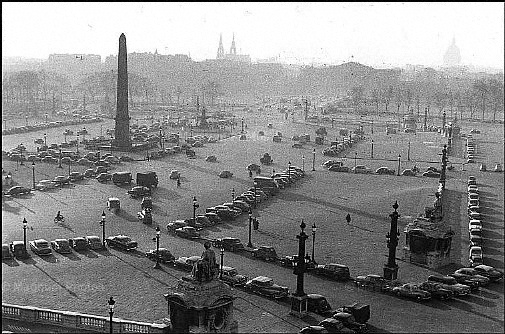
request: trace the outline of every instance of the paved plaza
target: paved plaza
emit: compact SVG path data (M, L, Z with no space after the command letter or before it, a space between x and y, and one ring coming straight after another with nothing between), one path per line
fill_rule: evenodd
M167 317L167 304L162 295L186 273L169 266L157 271L143 253L154 248L155 227L159 225L162 231L160 246L168 248L176 257L198 255L203 251L202 242L181 239L167 233L166 226L170 220L190 218L193 211L192 200L195 195L200 206L196 213L203 213L206 208L231 200L232 189L238 194L253 186L245 167L250 163L259 163L259 158L268 151L275 164L262 167L262 176L286 169L289 162L305 169L307 176L259 205L253 214L260 221L259 230L253 231L252 244L274 246L279 256L296 254L301 219L307 224L307 250L312 251L310 228L314 222L318 226L314 247L316 261L320 263L336 262L349 266L352 275L381 274L387 258L386 234L389 230L392 205L398 200L400 216L399 231L434 202L439 178L414 177L330 172L320 165L331 158L320 154L324 146L313 143L314 131L318 126L283 118L281 114L270 110L259 117L243 114L247 139L241 141L237 135L196 149L196 159L189 159L182 154L149 161L135 161L116 165L114 171L157 171L160 185L153 192L153 226L138 222L136 215L141 203L126 194L127 188L88 179L56 191L35 193L19 198L2 198L2 243L23 239L22 220L28 220L28 240L91 235L101 236L100 215L106 210L106 235L127 234L139 242L139 250L130 254L114 250L56 255L46 258L34 255L26 261L2 262L2 301L7 303L107 315L107 298L112 295L116 301L115 316L125 319L152 322ZM325 294L333 308L356 301L371 304L370 332L502 332L504 328L504 283L493 284L470 296L449 301L433 300L421 303L356 288L353 282L335 282L309 274L305 278L305 292ZM462 131L466 133L475 126L483 132L474 136L478 153L477 163L464 165L464 140L457 140L449 159L455 168L447 173L447 194L450 207L445 209L445 218L454 232L452 251L453 265L434 271L400 260L406 237L402 232L397 250L400 281L421 282L435 272L446 274L462 266L467 266L468 232L466 209L466 182L469 175L476 175L480 190L484 216L484 263L503 269L503 232L504 174L478 171L479 163L485 162L490 167L503 162L503 126L477 123L462 124ZM440 153L447 139L435 132L386 134L384 121L375 117L372 135L370 120L350 117L336 120L333 128L327 124L328 138L335 138L340 128L354 129L363 121L366 139L349 149L344 165L362 164L374 170L382 165L398 170L398 154L402 170L416 165L423 170L430 166L440 168ZM234 314L239 323L239 332L293 332L322 318L315 315L303 321L289 315L289 304L266 299L235 288ZM247 255L226 252L223 261L249 277L265 275L295 291L296 277L291 269L253 259ZM203 238L237 237L247 244L248 228L247 214L233 221L202 230ZM2 160L2 169L12 172L17 183L30 187L32 180L32 165L17 166L15 161ZM44 132L3 136L2 149L6 151L22 142L30 152L36 150L32 140L42 137ZM67 174L67 167L36 163L36 180ZM309 133L313 140L300 149L292 147L291 135ZM108 197L119 197L122 211L115 216L105 209ZM86 126L91 137L113 126L113 120ZM63 128L47 129L48 142L63 142ZM57 226L52 219L59 209L65 217L66 223ZM169 176L172 169L181 171L181 188ZM222 179L217 176L224 169L234 173L231 179ZM284 135L281 143L273 143L272 136L279 131ZM205 162L207 155L216 155L217 163ZM372 138L374 142L374 159L370 159ZM72 170L85 171L85 166L72 166ZM142 153L130 154L140 159L146 154ZM348 213L352 218L349 224L344 220ZM316 148L315 161L312 152Z

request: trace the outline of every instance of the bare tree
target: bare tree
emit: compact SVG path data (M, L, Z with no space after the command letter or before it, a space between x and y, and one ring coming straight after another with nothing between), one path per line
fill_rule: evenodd
M496 121L496 115L499 109L503 112L504 98L504 86L503 82L500 81L495 79L491 79L488 83L490 94L491 100L493 104L493 121Z
M389 111L388 110L388 107L393 97L394 89L392 85L389 85L384 91L382 95L385 106L385 112Z
M489 92L489 87L485 79L481 79L474 82L473 86L472 86L476 93L479 97L481 102L482 116L482 120L484 120L485 109L486 103L486 99Z

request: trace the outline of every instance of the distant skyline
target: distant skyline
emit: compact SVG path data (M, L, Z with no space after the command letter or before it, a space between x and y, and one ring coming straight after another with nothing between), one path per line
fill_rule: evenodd
M236 3L123 3L97 2L98 3L2 3L2 56L47 59L51 53L73 53L98 54L103 57L117 54L119 34L126 33L128 52L154 52L156 48L160 54L185 54L197 61L216 58L219 37L222 32L225 52L229 52L233 33L237 47L237 53L250 55L253 60L277 57L284 61L301 64L316 63L337 64L352 61L376 67L413 65L441 66L444 54L454 38L461 52L462 65L503 69L504 59L504 3L328 3L324 2L286 3Z

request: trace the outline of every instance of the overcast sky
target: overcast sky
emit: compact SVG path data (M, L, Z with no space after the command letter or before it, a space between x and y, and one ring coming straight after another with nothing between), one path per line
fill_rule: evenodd
M2 3L2 55L46 59L50 53L83 53L98 54L104 57L118 52L118 38L123 31L126 35L128 52L153 52L156 48L160 54L190 54L193 60L215 59L220 33L222 33L225 52L229 52L233 32L239 53L250 55L253 60L278 56L303 63L312 61L331 64L354 61L373 66L416 64L431 66L441 65L444 53L454 37L461 52L462 63L503 69L504 57L504 3L280 3L124 3Z

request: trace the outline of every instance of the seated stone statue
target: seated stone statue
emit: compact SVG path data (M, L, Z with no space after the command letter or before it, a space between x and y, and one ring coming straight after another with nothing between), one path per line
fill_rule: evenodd
M211 281L214 277L216 273L217 265L214 251L211 248L211 244L208 240L204 244L205 250L202 254L201 259L196 262L193 267L192 274L191 274L194 279L200 282L207 281Z

